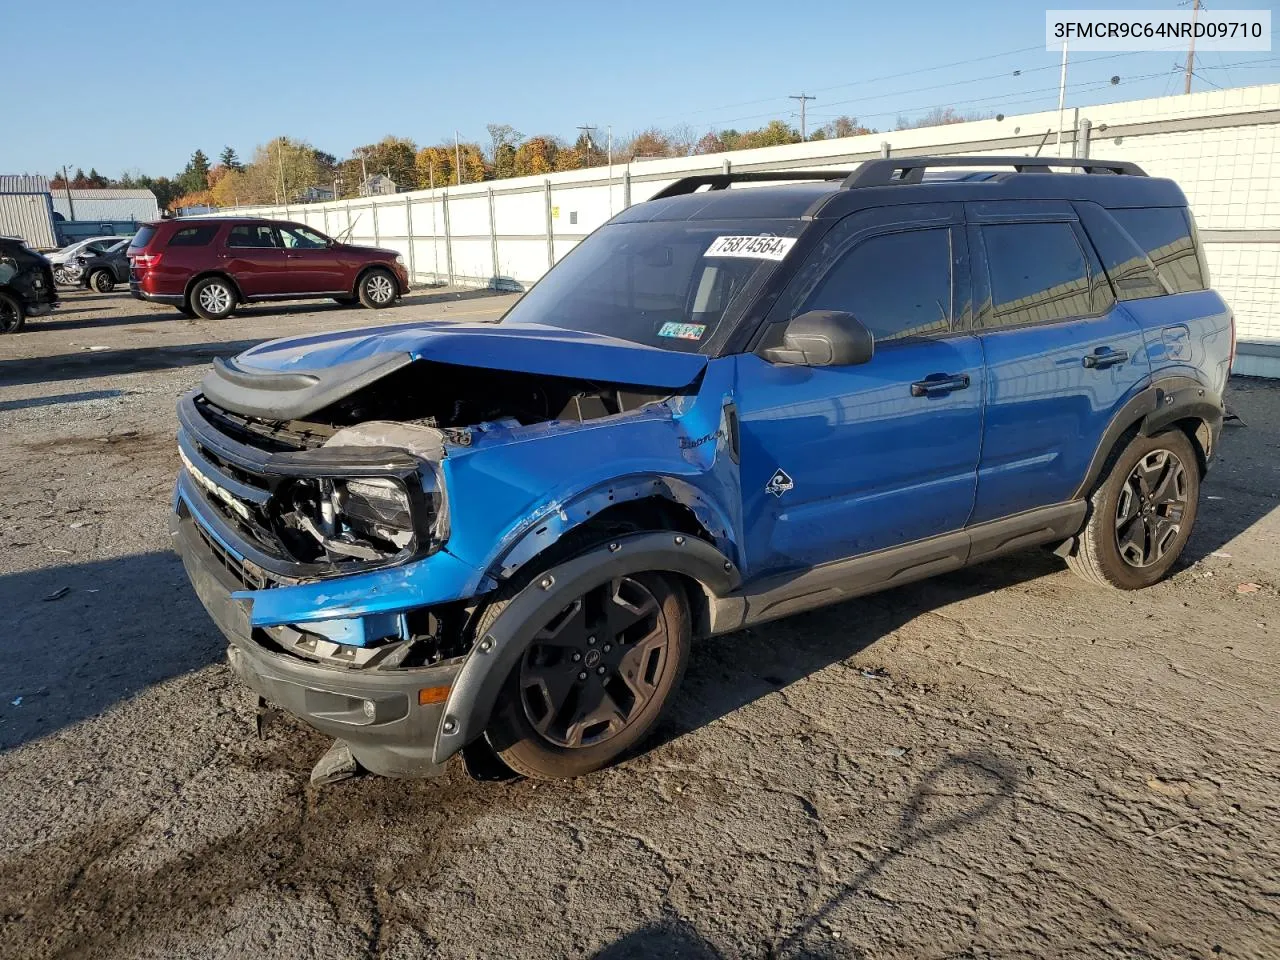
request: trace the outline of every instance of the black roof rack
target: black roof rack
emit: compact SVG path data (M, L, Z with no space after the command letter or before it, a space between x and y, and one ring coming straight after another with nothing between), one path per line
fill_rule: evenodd
M723 190L736 183L768 182L821 181L841 180L841 189L900 184L921 184L926 169L944 167L1010 167L1017 173L1037 171L1046 172L1053 167L1076 167L1089 174L1105 174L1147 176L1143 169L1133 162L1070 158L1018 156L919 156L868 160L863 162L854 170L811 170L736 172L695 175L679 179L650 198L654 200L694 193L705 186L712 190Z
M991 157L975 156L924 156L867 160L843 181L842 189L897 184L921 184L925 170L931 167L1012 167L1016 173L1039 171L1048 172L1049 167L1077 167L1090 174L1112 174L1138 176L1147 176L1144 170L1134 163L1127 161L1109 161L1075 158L1008 156Z
M818 181L840 180L846 182L857 171L839 170L816 171L810 170L774 171L706 174L690 176L678 180L651 197L652 200L694 193L704 185L713 190L727 189L732 183L753 182L781 182L807 180Z

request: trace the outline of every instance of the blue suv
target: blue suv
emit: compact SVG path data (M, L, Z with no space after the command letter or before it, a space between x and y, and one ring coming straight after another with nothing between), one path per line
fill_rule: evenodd
M312 776L328 780L363 769L392 776L434 775L451 755L494 759L529 777L568 777L596 770L635 746L653 726L682 676L692 641L1045 544L1094 584L1127 590L1151 585L1171 570L1194 525L1200 484L1217 444L1234 344L1232 312L1210 287L1194 223L1180 188L1124 162L944 156L867 161L852 172L729 173L686 178L610 220L493 324L429 322L272 341L222 362L179 404L181 461L171 531L197 593L229 641L230 666L254 692L337 740Z

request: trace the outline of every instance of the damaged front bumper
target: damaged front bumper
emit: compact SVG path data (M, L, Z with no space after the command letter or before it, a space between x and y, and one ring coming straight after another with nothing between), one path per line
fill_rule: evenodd
M422 667L381 669L376 663L363 668L309 662L289 652L271 648L270 637L254 624L253 600L245 594L226 558L213 549L180 489L178 499L185 507L172 514L170 528L174 543L199 599L229 641L227 656L232 670L252 691L325 734L347 743L355 759L366 769L386 776L413 777L434 776L442 770L433 758L447 695L464 661L461 657ZM288 593L297 588L281 587L273 592Z

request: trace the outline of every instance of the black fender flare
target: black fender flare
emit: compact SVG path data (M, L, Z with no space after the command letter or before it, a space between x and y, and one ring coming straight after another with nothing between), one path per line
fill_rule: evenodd
M364 265L357 271L354 282L350 291L350 295L358 297L361 284L366 276L373 270L382 270L390 275L396 287L398 297L402 297L406 291L401 290L399 279L392 264L381 261L375 261Z
M191 278L185 285L183 295L184 303L189 305L192 291L195 285L205 279L216 277L224 279L231 285L236 297L237 304L243 304L247 302L238 283L230 273L215 269L201 272Z
M605 543L540 574L511 600L498 618L476 642L451 687L436 738L433 761L440 764L483 733L506 680L540 627L572 600L605 579L648 571L675 573L691 577L716 596L723 596L739 587L742 578L735 565L710 543L692 536L668 531L628 535Z
M1134 427L1142 436L1150 436L1161 432L1177 421L1185 419L1198 419L1209 426L1211 442L1205 456L1210 456L1223 422L1223 402L1221 397L1204 384L1190 377L1168 376L1156 380L1138 392L1126 402L1111 420L1091 461L1089 469L1075 493L1073 499L1087 498L1099 479L1111 453L1123 435Z

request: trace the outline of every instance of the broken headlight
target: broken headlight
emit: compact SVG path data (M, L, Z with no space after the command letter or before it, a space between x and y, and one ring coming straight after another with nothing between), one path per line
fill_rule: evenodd
M426 465L419 474L406 477L310 478L292 480L277 491L279 534L291 553L302 562L391 561L435 550L447 535L447 517L444 498L434 471Z

